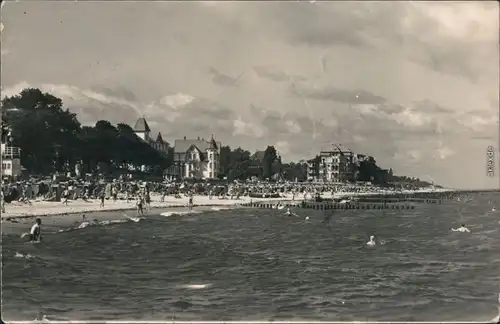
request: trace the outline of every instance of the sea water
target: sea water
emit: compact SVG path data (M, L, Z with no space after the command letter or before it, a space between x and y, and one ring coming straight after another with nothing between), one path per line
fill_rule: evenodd
M32 320L36 318L87 320L247 320L431 321L488 320L497 315L500 268L500 213L490 211L493 205L500 206L498 194L474 194L468 202L447 201L439 205L419 205L413 210L361 210L333 211L329 225L324 222L324 212L302 209L293 210L299 217L283 217L283 211L255 209L215 210L194 214L149 215L138 222L114 222L72 230L52 228L44 233L44 241L40 244L27 244L16 234L3 234L3 320ZM449 230L457 226L466 223L472 233L456 233ZM375 235L377 245L373 248L365 247L370 235Z

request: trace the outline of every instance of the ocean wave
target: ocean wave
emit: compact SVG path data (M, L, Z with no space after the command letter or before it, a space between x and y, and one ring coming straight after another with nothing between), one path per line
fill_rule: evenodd
M193 210L189 211L180 211L164 212L160 214L160 215L164 217L181 216L186 215L197 214L202 213L202 211L196 210Z
M16 251L14 257L17 258L30 259L34 258L34 256L28 253L26 254L21 253L17 252Z
M229 207L212 207L211 210L214 211L220 211L233 209L235 208Z
M185 284L179 285L180 288L191 289L197 290L202 289L209 288L213 285L209 283L207 284Z
M116 224L120 224L132 222L138 222L143 218L131 218L133 217L126 219L106 220L100 221L95 220L93 221L85 221L76 226L71 227L58 230L57 234L58 233L61 233L73 231L80 230L91 227L106 226Z

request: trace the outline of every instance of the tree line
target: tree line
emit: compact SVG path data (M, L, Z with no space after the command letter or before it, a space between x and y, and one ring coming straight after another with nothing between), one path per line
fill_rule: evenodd
M297 163L293 162L287 163L283 163L274 146L268 146L263 152L256 152L253 156L250 152L239 147L233 150L228 146L222 146L220 153L220 162L221 168L220 173L221 177L227 178L229 180L243 180L253 178L278 180L280 179L292 181L307 181L307 163Z
M162 154L136 136L132 128L126 124L113 125L108 121L99 119L94 126L82 126L74 113L63 107L63 101L49 93L43 93L40 89L26 88L16 95L2 99L2 140L21 149L21 163L31 174L50 174L56 171L63 172L72 172L78 163L82 173L103 173L132 167L138 170L143 166L147 166L147 171L161 174L164 168L169 166L172 159L171 154Z
M138 137L129 125L120 122L116 126L105 120L98 120L94 126L82 126L75 114L64 107L61 99L35 88L26 88L16 95L2 99L2 141L7 141L12 145L21 148L21 163L31 174L50 174L56 171L72 172L78 163L82 173L107 173L119 171L128 171L132 168L161 176L173 163L173 148L169 146L166 152L160 152ZM255 177L261 179L283 179L293 181L306 181L308 177L307 163L303 162L283 163L274 146L268 146L264 151L253 154L242 148L231 149L228 145L220 148L220 177L230 180L243 180ZM414 182L419 179L393 176L392 170L385 170L379 167L372 156L356 165L349 165L355 177L351 180L366 181L381 184L393 181ZM319 164L319 155L314 159Z

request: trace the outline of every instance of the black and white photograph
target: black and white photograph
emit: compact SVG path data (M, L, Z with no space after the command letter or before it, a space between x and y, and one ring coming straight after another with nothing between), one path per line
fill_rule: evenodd
M500 36L499 1L48 1L1 1L1 110L0 197L1 241L1 314L3 323L205 322L311 323L316 322L500 322L500 187L499 152Z

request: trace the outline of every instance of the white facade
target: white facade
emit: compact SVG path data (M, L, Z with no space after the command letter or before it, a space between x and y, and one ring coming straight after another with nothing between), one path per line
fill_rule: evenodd
M201 179L215 179L219 177L220 159L220 151L221 143L215 141L212 136L212 139L208 141L199 138L195 140L191 139L183 139L175 140L174 151L174 163L169 170L169 174L171 178L184 179L182 178Z
M214 179L218 177L219 164L218 153L216 149L207 148L206 152L202 152L194 145L187 150L186 154L186 158L184 168L184 178L207 179Z
M137 131L135 132L138 137L145 141L149 141L150 139L149 134L150 136L149 132L145 131Z
M2 176L17 177L21 176L22 170L20 155L20 148L7 146L3 143L1 144L2 164Z
M319 177L325 181L334 182L341 182L353 179L353 172L351 172L351 165L353 161L354 154L348 150L343 150L337 145L333 150L329 151L324 151L320 152Z
M340 174L342 159L341 155L333 154L329 154L325 152L322 152L319 170L320 178L321 178L327 181L340 181Z

